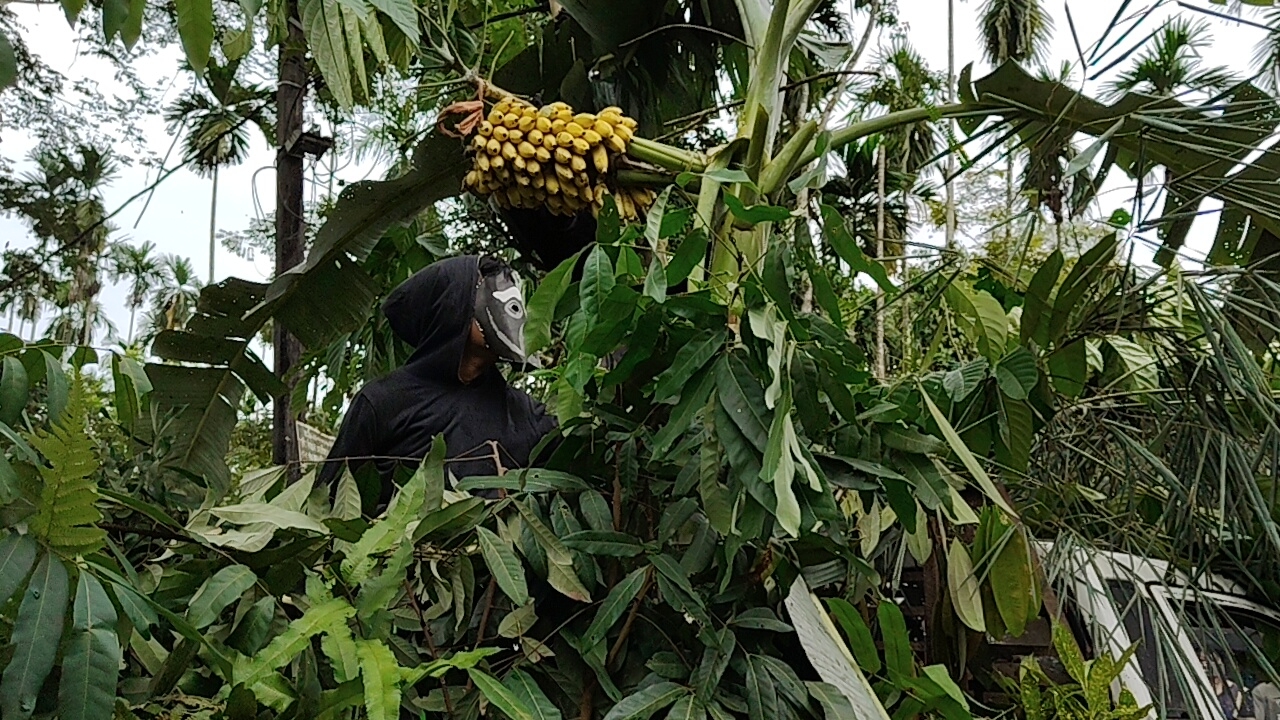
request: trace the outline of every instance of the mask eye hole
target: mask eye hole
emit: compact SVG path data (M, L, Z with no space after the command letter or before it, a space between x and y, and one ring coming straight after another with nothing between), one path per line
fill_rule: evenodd
M514 318L519 318L523 316L524 312L523 306L519 303L515 301L507 303L506 308L508 315Z

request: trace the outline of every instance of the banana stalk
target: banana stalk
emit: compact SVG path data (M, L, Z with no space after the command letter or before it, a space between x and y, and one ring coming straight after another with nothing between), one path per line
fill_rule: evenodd
M803 124L781 149L776 157L765 166L761 173L759 183L761 194L767 196L771 195L783 185L798 166L797 162L803 151L807 149L817 132L819 124L814 120L809 120Z

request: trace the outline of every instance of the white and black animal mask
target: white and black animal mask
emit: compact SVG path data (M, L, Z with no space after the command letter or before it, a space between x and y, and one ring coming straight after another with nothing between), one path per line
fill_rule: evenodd
M477 286L475 301L475 317L484 336L486 346L501 358L519 364L528 362L524 340L524 329L526 314L523 295L518 278L512 270L504 264L487 259L480 264L481 276Z

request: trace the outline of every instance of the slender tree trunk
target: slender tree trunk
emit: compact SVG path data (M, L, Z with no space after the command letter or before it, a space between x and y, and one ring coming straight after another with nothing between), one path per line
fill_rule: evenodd
M956 220L956 209L952 176L955 171L954 152L949 152L947 156L946 168L947 180L945 187L946 207L946 225L945 246L947 250L955 250ZM956 95L954 8L954 0L948 0L948 101L954 104ZM955 125L954 121L948 121L947 128L952 130ZM948 133L948 143L952 138L955 133Z
M1014 196L1013 185L1014 163L1013 152L1011 148L1007 157L1007 161L1005 179L1005 190L1006 212L1004 227L1004 241L1006 248L1011 247L1012 237L1012 221L1014 213Z
M134 332L136 313L137 305L130 303L130 314L129 329L127 337L127 344L132 346L134 339Z
M216 219L218 184L218 167L215 165L213 169L209 239L209 259L208 284L214 284L216 237Z
M14 324L16 319L16 304L11 306L7 328L7 332L13 333Z
M881 143L877 149L877 193L876 216L876 242L877 262L884 263L885 247L885 147ZM875 371L877 378L882 380L887 376L886 365L885 329L884 321L885 301L883 289L877 286L875 300Z
M276 273L277 277L303 261L303 196L304 166L302 153L292 147L302 130L304 102L308 80L305 59L305 43L296 0L285 0L289 31L281 44L279 54L279 83L277 93L277 140ZM299 457L295 421L291 406L292 387L295 382L290 372L301 356L300 344L278 321L274 326L274 370L285 384L285 388L273 401L273 462L278 465L289 465L291 476L299 472L297 462Z

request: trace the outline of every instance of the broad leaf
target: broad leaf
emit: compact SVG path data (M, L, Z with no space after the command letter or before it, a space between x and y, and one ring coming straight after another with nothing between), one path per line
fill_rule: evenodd
M497 680L477 669L472 668L467 672L487 701L512 720L533 720L537 717L521 698Z
M10 531L0 541L0 605L4 604L24 584L35 562L39 547L36 542L29 536Z
M74 602L72 630L67 639L62 662L59 692L59 717L65 720L94 720L111 716L115 703L117 678L122 657L121 647L116 635L117 613L101 583L91 573L81 571L79 575L78 585Z
M644 586L648 572L648 568L641 568L634 571L612 588L598 610L591 624L581 638L584 646L590 648L603 641L608 632L630 606Z
M519 669L515 669L509 673L503 681L503 685L508 688L530 713L533 720L562 720L561 712L542 690L529 674Z
M974 455L960 437L945 416L936 406L922 387L920 393L930 413L942 432L952 450L959 458L991 501L1003 509L1010 515L1016 518L1017 514L1013 511Z
M1039 375L1034 356L1024 348L1018 348L997 363L995 375L1002 391L1008 396L1017 400L1023 400L1027 398L1038 382Z
M712 333L704 337L691 341L680 348L668 369L658 377L653 399L659 403L671 401L679 397L693 375L705 366L724 344L724 336L720 333Z
M670 705L683 695L689 694L688 688L669 682L659 682L644 688L618 702L605 716L604 720L645 720L658 711Z
M826 602L830 612L844 632L855 659L860 668L868 673L878 673L881 668L880 656L869 628L859 612L850 603L840 598L827 598Z
M885 666L891 680L914 676L914 662L910 647L910 640L902 612L892 600L882 600L877 607L877 616L884 645Z
M592 324L601 320L601 311L616 283L612 262L604 248L598 244L589 253L586 261L580 286L581 309Z
M176 0L177 27L182 46L189 64L196 73L203 73L210 56L214 34L213 11L212 0Z
M25 367L19 359L11 355L6 355L0 368L0 422L10 426L16 426L27 403L29 392L28 376Z
M985 632L986 626L983 616L983 610L979 583L974 571L973 562L963 544L957 539L953 539L948 552L947 561L947 583L953 606L957 615L965 625L977 632Z
M222 519L238 525L263 524L280 529L291 529L306 530L322 534L328 534L329 530L322 524L305 514L264 503L243 503L213 508L208 512Z
M477 528L480 547L484 559L499 587L516 606L522 606L530 601L523 567L514 552L506 542L483 526Z
M203 583L192 598L187 608L187 618L194 628L203 629L216 621L224 609L239 598L257 582L254 572L244 565L232 565L223 568Z
M615 557L634 557L644 552L644 546L640 544L638 540L632 536L610 530L585 530L566 535L561 541L566 547L593 555Z
M364 690L364 708L369 720L397 720L400 716L400 676L399 667L389 647L379 640L356 639L355 643Z
M551 344L551 326L554 320L556 307L572 282L572 272L580 257L580 251L562 262L542 279L528 302L525 329L525 340L527 352L533 354Z
M62 636L68 599L69 582L66 567L53 553L45 553L38 564L22 596L14 623L11 638L13 652L0 680L0 716L22 720L30 718L35 708L40 689L53 666Z

